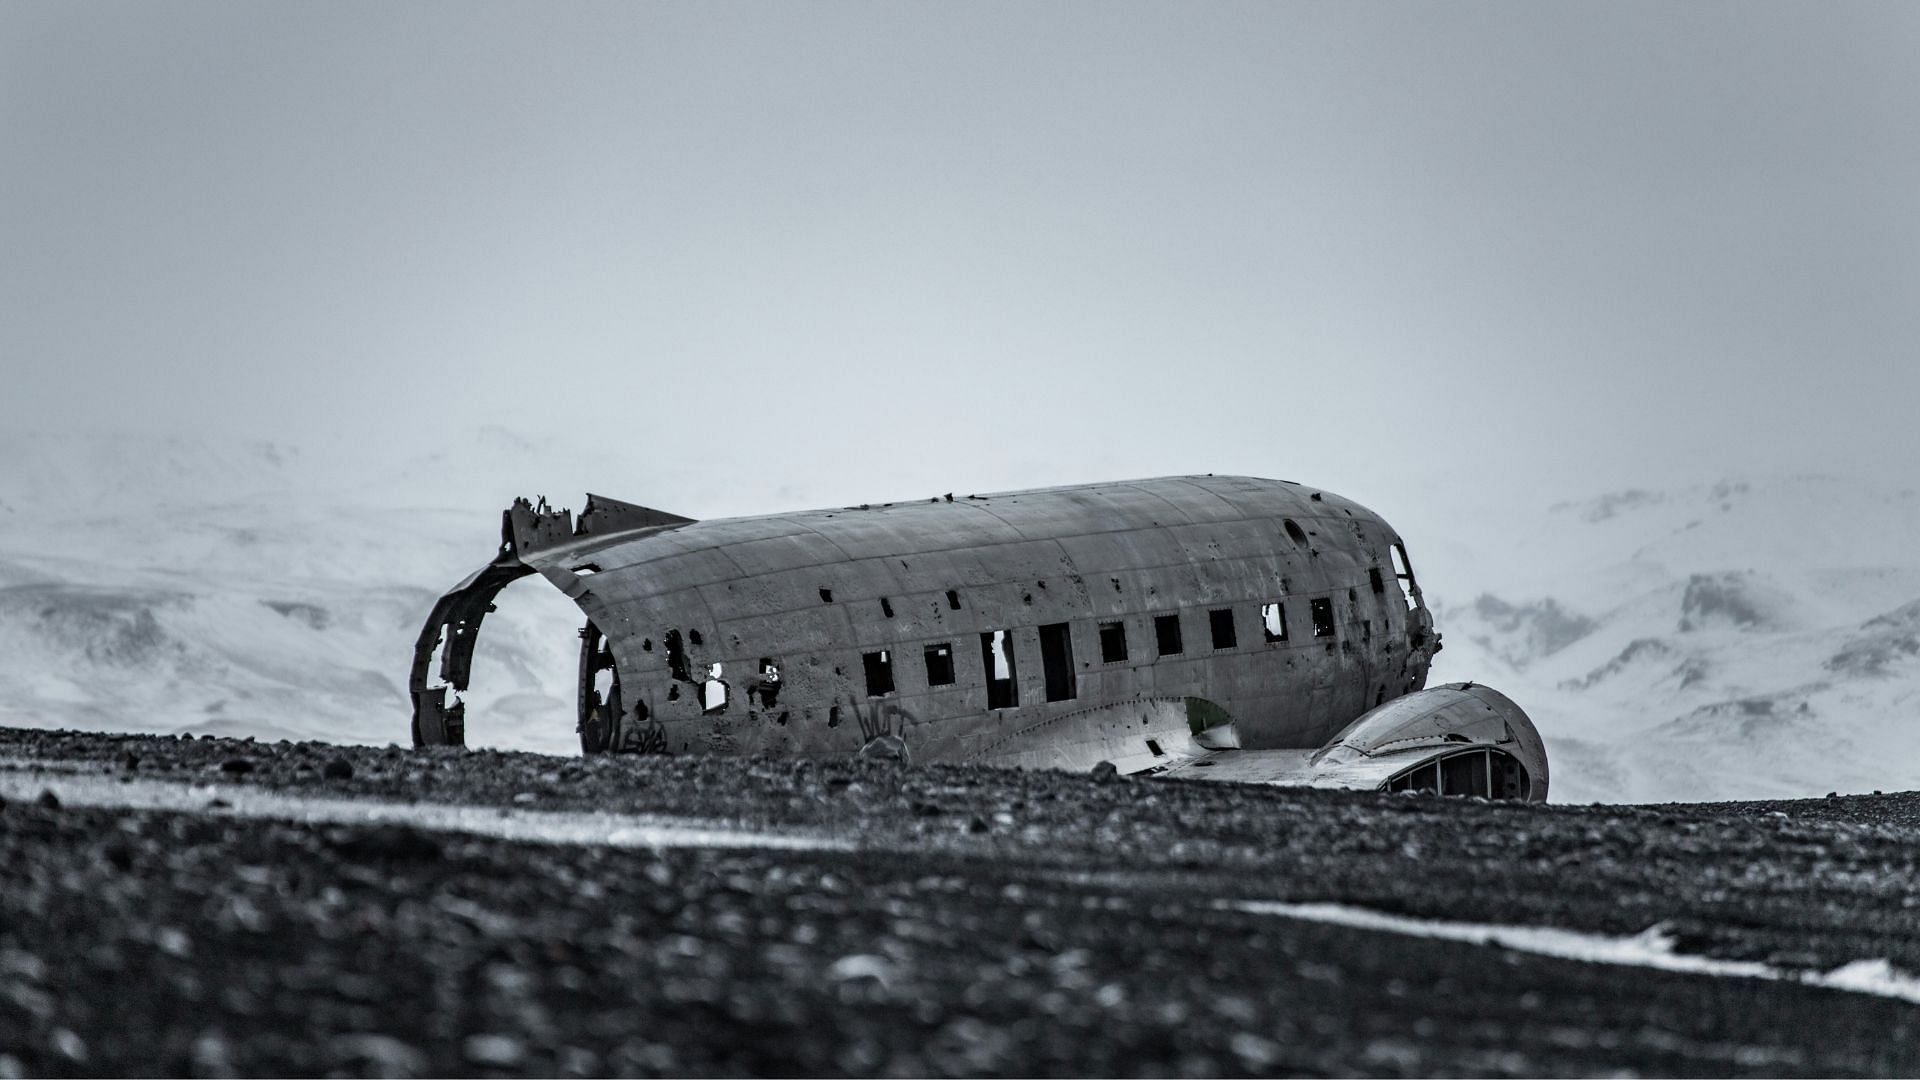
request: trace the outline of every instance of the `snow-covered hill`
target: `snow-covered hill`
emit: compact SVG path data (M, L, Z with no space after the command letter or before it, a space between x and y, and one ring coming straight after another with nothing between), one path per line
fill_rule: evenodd
M1920 787L1920 559L1904 542L1920 532L1920 495L1866 483L1807 477L1760 479L1665 491L1630 491L1491 518L1487 507L1443 505L1403 516L1371 492L1405 534L1445 637L1434 680L1483 680L1508 692L1538 719L1553 758L1556 801L1621 801L1763 797ZM344 468L336 458L323 468L286 446L138 437L0 436L0 724L405 743L408 734L404 681L413 639L434 598L484 561L497 540L498 508L564 471L566 501L596 482L553 464L587 459L495 429L470 436L457 454ZM577 609L539 581L521 581L504 592L477 649L469 733L474 744L571 752ZM665 477L636 496L699 513Z
M1920 532L1920 498L1914 491L1817 476L1731 482L1665 492L1631 491L1555 506L1499 544L1481 546L1481 566L1448 566L1448 580L1478 579L1486 591L1446 596L1435 609L1446 643L1435 676L1485 679L1522 701L1546 732L1555 767L1555 796L1569 801L1745 798L1920 787L1920 556L1905 541Z
M414 637L436 596L482 563L497 541L499 496L476 493L469 507L444 494L450 470L430 459L367 472L368 488L338 491L289 447L139 437L9 436L0 439L0 724L403 743L407 740L406 668ZM490 621L475 658L486 678L475 694L474 743L553 752L577 751L570 701L578 611L558 592L522 581L503 594L502 613ZM510 469L490 467L520 448L497 431L481 441L475 473L497 477Z

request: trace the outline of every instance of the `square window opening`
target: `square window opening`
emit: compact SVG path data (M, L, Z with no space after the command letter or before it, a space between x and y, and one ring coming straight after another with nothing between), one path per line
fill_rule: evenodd
M1264 640L1268 643L1283 642L1287 640L1287 626L1284 605L1279 602L1271 602L1263 605L1261 611L1262 624Z
M984 669L988 690L988 709L1016 708L1018 700L1015 665L1010 635L1003 629L980 634Z
M1183 653L1183 646L1179 616L1174 614L1155 617L1154 623L1157 647L1159 656L1177 655Z
M1310 612L1314 637L1331 637L1336 633L1332 600L1328 598L1317 598L1310 601Z
M950 643L941 643L924 647L924 654L928 685L933 686L952 685L955 681L955 667Z
M895 686L891 665L891 653L887 650L862 654L868 697L878 697L893 693Z
M1215 650L1233 649L1237 644L1237 637L1232 608L1210 610L1209 617L1212 646Z
M1100 625L1100 641L1103 663L1122 663L1128 659L1125 627L1123 622L1107 622Z
M1069 623L1046 624L1039 628L1046 697L1049 702L1071 700L1077 696L1071 637Z

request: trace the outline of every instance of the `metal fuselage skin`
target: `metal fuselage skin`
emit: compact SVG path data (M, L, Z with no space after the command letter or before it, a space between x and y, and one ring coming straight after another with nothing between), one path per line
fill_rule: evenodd
M783 756L851 755L882 736L901 739L915 761L994 762L998 748L1029 746L1074 716L1133 703L1201 698L1231 716L1242 748L1315 748L1365 711L1424 686L1437 638L1397 535L1378 515L1342 497L1290 482L1231 476L1185 476L693 523L621 503L610 514L588 509L579 523L518 504L508 513L500 557L441 601L421 638L412 679L417 744L461 743L464 717L445 709L445 685L432 685L430 657L446 641L439 678L463 690L473 637L494 593L509 580L536 571L569 594L588 616L581 667L583 745L590 750Z

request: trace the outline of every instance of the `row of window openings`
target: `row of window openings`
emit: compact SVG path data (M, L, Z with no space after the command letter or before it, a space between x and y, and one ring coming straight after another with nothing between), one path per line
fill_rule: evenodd
M1070 700L1077 696L1069 624L1059 623L1039 627L1048 701ZM1011 639L1004 629L981 634L984 670L989 690L989 709L1008 708L1018 704ZM892 649L862 654L868 696L884 696L897 691L892 671ZM954 658L950 642L924 646L923 653L929 687L951 685L956 682ZM1123 663L1129 659L1125 623L1111 620L1098 626L1103 664ZM1154 617L1157 654L1163 657L1185 652L1180 616L1176 613ZM1208 611L1212 648L1217 651L1237 648L1237 632L1231 607ZM1264 642L1271 644L1288 641L1288 624L1284 602L1263 603L1260 623ZM702 707L709 713L724 711L729 696L720 663L713 663L701 688ZM1309 600L1313 637L1331 637L1336 632L1331 598ZM760 685L777 687L780 679L778 666L763 658Z
M1040 627L1048 701L1068 700L1077 696L1068 623ZM1008 708L1018 704L1011 641L1005 630L981 634L990 708ZM869 696L883 696L895 692L890 649L862 655ZM956 680L951 644L926 645L924 652L929 686L952 685ZM1103 663L1125 663L1128 653L1124 622L1101 622L1099 634ZM1184 649L1178 614L1155 616L1156 645L1160 656L1179 655ZM1236 648L1237 636L1231 609L1210 610L1209 623L1214 650ZM1266 643L1285 642L1288 636L1284 603L1268 602L1261 609L1262 632ZM724 711L728 699L727 684L721 680L721 664L714 663L702 687L702 706L709 713ZM1411 571L1401 544L1390 546L1396 577L1409 610L1417 606ZM1309 601L1314 638L1334 635L1333 602L1324 598ZM1369 568L1370 588L1377 595L1385 592L1383 574L1378 567ZM763 659L762 683L778 685L778 667ZM945 597L950 609L961 609L957 590L946 590ZM894 616L889 598L880 598L885 616ZM832 591L821 588L821 600L832 603ZM1298 526L1288 520L1288 532L1295 534ZM1370 634L1371 622L1363 624ZM699 644L697 632L691 638Z
M1070 700L1077 696L1070 629L1066 622L1038 627L1048 701ZM990 710L1016 706L1018 697L1011 637L1005 629L980 634L983 670L987 684ZM897 691L892 668L892 649L862 654L868 696L880 697ZM952 643L925 645L923 652L929 687L952 685L957 679ZM1100 623L1099 640L1103 663L1123 663L1129 659L1125 623L1116 621ZM1155 616L1154 625L1157 654L1164 657L1185 652L1179 614ZM1209 611L1209 627L1212 647L1218 651L1237 647L1237 632L1231 607ZM1264 642L1275 643L1289 640L1285 604L1271 601L1261 606L1261 629ZM1335 632L1332 599L1322 598L1309 601L1312 629L1315 638L1332 637Z
M1396 543L1391 548L1397 581L1409 610L1417 606L1413 584L1413 578L1402 547ZM1385 593L1384 575L1379 567L1371 567L1368 572L1372 591L1377 594ZM957 590L947 590L945 595L948 608L959 611L961 606ZM884 615L888 618L894 617L894 610L889 597L881 597L880 602ZM822 587L818 591L823 602L833 603L832 589ZM1294 523L1290 521L1286 524L1292 529ZM1116 589L1120 582L1115 578Z

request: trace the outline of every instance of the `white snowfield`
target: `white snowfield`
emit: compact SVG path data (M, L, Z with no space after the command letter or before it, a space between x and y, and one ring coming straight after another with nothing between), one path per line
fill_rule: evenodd
M1920 553L1904 541L1920 533L1920 492L1826 477L1776 477L1659 492L1629 492L1550 507L1528 528L1468 556L1443 547L1444 576L1435 616L1445 636L1434 679L1477 679L1497 686L1527 708L1548 740L1556 802L1682 801L1813 796L1920 788ZM1445 588L1473 581L1473 590Z
M1920 557L1904 541L1920 533L1920 494L1871 482L1795 476L1622 493L1540 508L1434 504L1396 515L1393 492L1350 492L1401 528L1445 639L1431 681L1479 680L1501 689L1529 711L1549 741L1555 801L1679 801L1806 796L1920 788ZM285 447L143 437L0 435L0 725L385 743L408 741L405 678L414 639L435 597L484 562L498 541L498 512L514 494L546 495L571 506L588 487L700 517L713 511L686 499L683 479L613 479L503 432L486 431L440 458L367 468L368 485L343 491ZM576 754L572 704L579 612L537 578L507 588L478 643L468 738L476 745ZM796 508L769 494L765 511ZM567 491L542 488L559 474Z
M513 496L511 458L525 448L495 431L470 448L470 469L441 459L366 470L375 487L340 490L314 481L298 453L281 446L220 444L182 439L0 436L0 724L26 727L192 733L381 744L409 742L406 678L414 641L436 597L485 562L499 541L499 512ZM577 754L572 702L580 613L563 595L537 581L522 581L505 590L476 651L475 744Z

